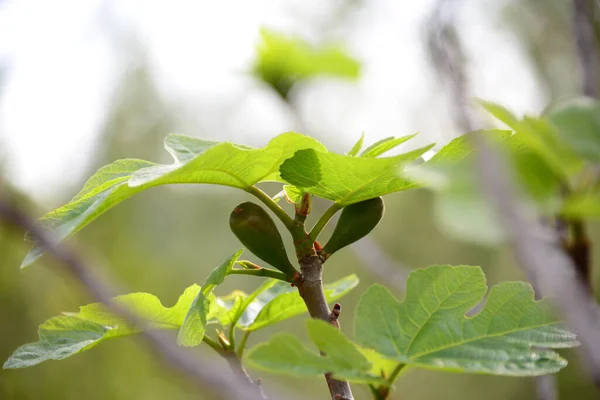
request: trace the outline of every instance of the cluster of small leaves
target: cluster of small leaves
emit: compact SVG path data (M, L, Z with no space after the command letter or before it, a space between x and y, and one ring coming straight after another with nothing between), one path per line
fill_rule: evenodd
M531 285L520 282L507 282L499 284L490 290L484 305L476 315L466 316L481 301L487 291L484 275L479 267L465 266L434 266L412 272L408 278L406 296L403 302L398 302L386 288L380 285L371 286L360 299L355 316L355 342L350 340L335 328L321 321L309 320L307 326L309 337L327 356L322 357L302 344L295 336L285 333L277 334L267 343L257 345L245 357L249 365L276 373L299 375L318 375L329 371L341 379L372 384L376 386L391 386L394 382L389 380L393 369L404 365L462 372L515 376L541 375L556 372L568 363L551 349L572 347L578 345L574 335L568 331L552 313L546 301L535 301Z
M213 270L202 286L194 285L187 288L172 307L164 307L158 298L148 293L135 293L119 296L114 299L119 305L127 308L148 322L153 329L178 330L177 342L184 346L198 346L210 331L222 331L232 326L243 331L252 332L301 314L306 313L306 306L295 289L285 282L269 278L253 292L249 294L239 291L235 291L225 296L215 296L212 292L233 270L242 252L238 251L219 266ZM4 364L4 369L29 367L48 360L60 360L92 348L105 340L128 336L139 333L141 329L130 325L122 318L110 312L100 303L95 303L80 307L78 313L67 313L51 318L39 326L39 342L26 344L18 348ZM327 301L335 301L357 286L358 278L353 274L324 286Z

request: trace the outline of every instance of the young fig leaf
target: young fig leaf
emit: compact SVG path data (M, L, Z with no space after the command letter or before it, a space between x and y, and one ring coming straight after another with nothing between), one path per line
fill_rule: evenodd
M357 241L371 232L380 221L384 213L384 202L380 196L375 198L352 204L343 209L337 224L331 237L327 243L323 248L321 254L326 259L338 250L351 244Z
M298 273L288 259L282 238L273 220L261 206L251 202L244 202L235 207L230 216L229 222L231 230L245 247L262 260L283 272L290 277L294 277Z

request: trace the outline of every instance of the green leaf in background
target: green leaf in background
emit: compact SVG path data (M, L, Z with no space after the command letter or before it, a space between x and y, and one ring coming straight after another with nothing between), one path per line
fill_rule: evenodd
M505 241L506 237L492 206L482 193L476 173L476 164L471 143L474 135L482 135L498 148L506 156L524 200L529 201L542 215L553 215L561 209L561 187L565 177L558 176L545 160L530 144L523 133L513 134L509 131L493 130L483 130L466 134L454 139L444 147L432 158L418 167L410 170L408 174L414 179L421 182L438 193L436 204L437 221L443 231L462 239L487 245L496 245ZM543 131L549 126L544 121L525 118L530 127L536 127L537 131ZM509 112L501 108L494 113L502 116ZM522 122L514 123L520 126Z
M464 315L479 303L487 292L484 275L479 267L463 266L435 266L412 272L408 278L406 296L403 302L398 302L387 289L379 285L375 285L368 289L361 299L356 310L355 323L356 340L362 346L373 349L386 357L408 364L430 368L476 373L521 376L555 373L568 363L552 350L537 350L536 347L555 348L564 348L578 345L574 335L568 331L552 313L548 301L534 301L532 288L529 284L521 282L505 282L497 285L490 291L483 308L473 318Z
M139 328L130 326L123 318L110 312L100 303L94 303L80 307L80 311L76 313L67 313L63 315L51 318L39 326L39 341L21 346L16 350L4 364L3 369L22 368L32 366L48 360L60 360L89 349L105 340L126 336L139 333ZM115 297L115 302L129 309L143 319L149 322L152 327L159 329L179 329L183 322L190 305L200 290L199 285L192 285L185 290L173 307L164 307L158 298L148 293L134 293Z
M409 140L416 136L418 134L414 134L396 138L392 136L381 140L377 142L370 146L361 153L361 157L377 157L384 153L389 151Z
M487 130L472 132L458 137L452 140L433 156L430 160L407 172L408 176L414 180L420 182L437 193L435 200L435 208L436 220L443 232L461 239L487 245L496 245L503 242L506 236L497 218L493 208L481 192L476 175L476 171L473 159L473 152L472 141L474 135L483 135L496 143L501 143L511 136L510 131Z
M308 376L317 376L328 372L333 373L335 377L352 381L380 383L382 378L369 374L371 364L352 342L351 342L336 328L323 321L310 319L306 323L309 336L326 355L321 357L316 351L309 349L293 335L281 333L274 336L269 342L258 345L249 351L246 355L245 360L250 366L275 373Z
M343 206L391 193L416 187L417 183L397 175L398 169L419 157L434 145L430 145L397 156L384 158L372 158L345 156L329 152L320 152L313 149L300 150L282 164L280 168L281 178L307 192L336 202Z
M272 284L256 295L252 301L247 304L243 314L240 318L237 326L243 330L252 331L258 330L279 322L307 312L306 305L299 295L297 290L284 282L275 280ZM324 285L324 290L326 298L329 302L335 301L345 295L351 290L357 286L359 281L357 275L350 275L334 282Z
M331 46L314 47L299 37L290 37L264 29L261 32L261 41L257 49L257 58L252 69L253 74L276 90L283 99L287 99L289 91L296 82L307 78L319 76L327 76L354 80L359 76L360 68L359 63L337 47Z
M363 145L364 140L365 136L363 131L358 141L354 144L350 151L346 154L349 156L357 156L360 151Z
M532 118L527 116L520 120L502 106L489 102L479 102L489 113L497 118L508 126L517 133L519 140L535 155L540 158L539 163L545 165L557 178L566 179L580 170L581 164L578 156L566 145L557 131L549 122L544 119Z
M600 162L600 102L587 98L579 98L560 105L552 110L549 114L549 119L557 129L561 139L580 155L586 159L593 162Z
M198 346L203 340L210 311L211 311L211 302L208 296L213 292L214 288L224 282L226 276L231 271L244 250L239 250L211 272L203 284L202 288L190 306L184 320L178 333L177 340L178 344L188 347Z

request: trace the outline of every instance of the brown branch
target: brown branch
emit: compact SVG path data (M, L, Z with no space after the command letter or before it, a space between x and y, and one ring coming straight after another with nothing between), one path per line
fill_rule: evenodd
M112 291L93 274L91 269L72 253L68 251L14 206L0 198L0 219L9 224L30 231L35 238L37 243L41 246L52 256L74 277L86 288L95 299L105 304L108 309L126 319L130 324L144 328L141 333L142 337L148 342L150 349L164 360L167 364L187 377L203 392L210 392L214 398L264 400L260 388L248 379L245 379L238 369L233 378L230 371L208 360L193 359L174 343L171 338L163 333L149 328L147 323L128 310L112 300ZM292 398L287 394L276 398Z
M582 344L581 351L595 384L600 387L600 313L597 305L577 273L571 259L561 248L561 244L555 231L540 223L532 211L519 201L509 178L508 166L497 151L488 144L482 136L474 135L474 142L478 176L484 193L495 208L505 229L509 236L511 246L519 263L526 271L530 280L543 296L550 296L570 327L577 335ZM433 29L440 26L437 37L434 30L430 35L430 46L439 76L449 84L454 108L455 119L463 131L474 131L479 124L474 121L467 105L466 75L464 71L463 56L454 28L453 19L457 10L450 0L440 0L433 21Z
M329 309L323 288L322 277L323 266L321 261L314 250L311 254L299 259L302 277L302 281L298 285L299 293L306 305L310 315L313 318L329 321L331 313ZM324 374L332 399L339 398L348 399L352 400L354 398L349 383L345 381L334 380L331 374Z

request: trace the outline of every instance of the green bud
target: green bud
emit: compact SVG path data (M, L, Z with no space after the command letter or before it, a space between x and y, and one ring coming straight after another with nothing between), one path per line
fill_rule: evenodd
M244 202L235 207L230 216L229 222L231 230L245 247L255 255L292 278L298 273L288 259L282 238L273 220L265 210L257 204L250 202Z
M338 250L351 244L357 241L371 232L380 221L384 213L384 203L382 197L377 197L344 207L333 233L331 237L321 252L321 256L326 259Z

